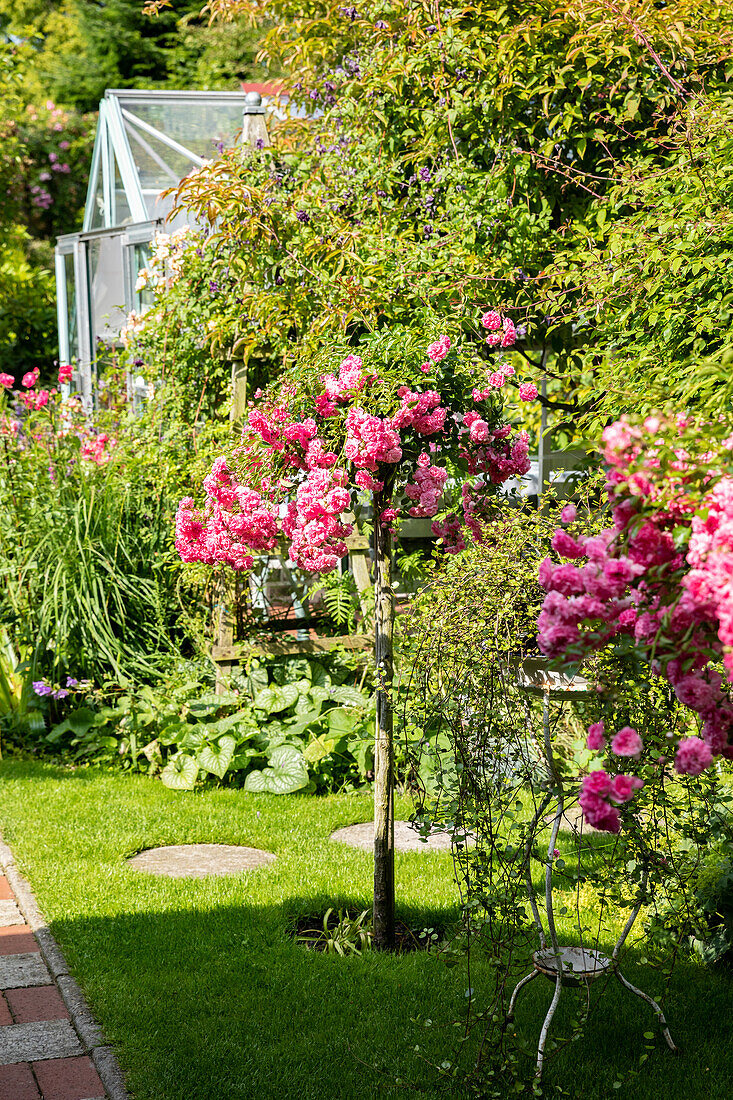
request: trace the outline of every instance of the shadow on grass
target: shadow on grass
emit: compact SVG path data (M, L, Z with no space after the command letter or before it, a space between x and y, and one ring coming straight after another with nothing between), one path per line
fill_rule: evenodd
M466 978L463 966L449 971L439 958L421 953L391 957L373 952L347 959L307 950L291 938L293 919L335 905L357 910L361 899L313 897L290 899L284 905L260 905L55 921L52 926L110 1041L116 1045L136 1100L239 1100L246 1098L313 1100L456 1096L468 1095L462 1088L442 1082L429 1066L455 1057L456 1021L464 1018ZM612 1095L649 1100L728 1097L731 1075L729 1024L733 999L730 980L686 962L678 965L664 1006L673 1035L683 1052L677 1059L668 1053L649 1006L622 989L617 981L594 983L593 1008L583 1037L549 1058L546 1075L549 1096L558 1085L570 1096L593 1100ZM515 1037L529 1050L535 1049L541 1024L552 995L552 984L540 977L529 986L517 1009ZM552 1027L555 1038L569 1035L585 993L566 989ZM661 979L630 952L623 967L628 979L654 995L661 993ZM470 979L478 1005L492 988L488 968L474 960ZM631 1079L645 1048L644 1032L656 1035L647 1064ZM467 1063L475 1054L479 1033L462 1048ZM427 910L421 916L427 925L438 916ZM612 1087L618 1075L624 1082L621 1091Z

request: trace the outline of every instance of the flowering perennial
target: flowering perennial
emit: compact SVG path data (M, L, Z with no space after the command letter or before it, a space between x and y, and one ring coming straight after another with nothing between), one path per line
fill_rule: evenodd
M250 409L242 440L231 460L219 458L204 483L206 499L200 510L186 497L178 509L175 544L184 561L220 562L237 569L251 569L254 553L273 550L281 537L288 541L291 561L310 573L330 572L346 554L361 491L380 496L374 503L380 523L391 526L400 516L403 496L410 517L434 517L444 508L449 474L444 462L449 458L459 479L468 477L461 491L462 516L448 515L433 528L446 539L446 549L458 547L464 523L480 538L481 523L501 483L528 470L528 437L502 420L502 405L491 377L498 372L503 383L514 374L514 367L501 363L497 372L468 346L459 347L445 334L428 345L426 360L407 370L403 384L385 382L385 364L374 370L361 355L347 354L336 371L311 376L300 391L288 380ZM494 310L489 322L505 335L514 329ZM426 368L431 375L429 389L420 385Z
M604 457L608 468L607 491L614 525L593 537L574 536L562 527L555 532L552 548L565 562L555 564L547 557L540 567L539 579L547 594L538 620L539 644L545 655L575 660L625 637L630 640L654 673L668 680L679 702L697 714L700 734L677 740L673 766L679 774L699 775L718 757L733 758L733 700L723 677L733 681L733 477L729 471L733 436L714 444L716 425L703 430L684 417L673 419L652 416L637 424L625 418L604 431ZM637 759L643 751L642 737L628 726L615 734L610 746L614 755ZM617 815L610 804L602 814L589 794L587 821L617 832ZM606 743L598 723L588 730L588 748L601 749ZM561 520L567 525L576 521L576 508L566 505Z

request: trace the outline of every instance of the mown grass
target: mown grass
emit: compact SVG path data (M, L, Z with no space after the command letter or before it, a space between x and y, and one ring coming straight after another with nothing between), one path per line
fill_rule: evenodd
M370 905L371 856L329 841L333 829L370 818L370 801L361 795L280 798L225 790L179 793L143 778L9 760L0 765L0 825L107 1037L115 1046L135 1100L319 1100L442 1095L441 1083L427 1063L452 1057L457 1021L465 1011L467 979L463 965L449 970L439 958L420 952L397 957L372 953L346 960L302 949L289 934L296 917L322 912L330 905L361 909ZM641 1074L613 1091L617 1069L624 1078L644 1050L643 1032L656 1030L649 1008L612 983L590 1018L585 1036L547 1065L547 1093L593 1099L611 1095L647 1100L728 1097L733 1070L729 1038L733 991L728 977L687 961L677 966L664 1008L683 1055L674 1059L659 1038ZM148 846L190 842L240 843L275 851L278 861L263 870L232 877L188 881L157 878L132 870L124 857ZM450 854L404 853L397 856L399 915L414 927L451 924L459 913ZM529 987L517 1013L517 1028L529 1044L535 1041L552 989L540 978ZM634 963L633 952L625 972L652 994L660 992L658 977ZM557 1013L556 1034L567 1032L576 994L567 992ZM470 979L478 1002L491 979L475 959ZM462 1096L462 1090L449 1086L447 1095Z

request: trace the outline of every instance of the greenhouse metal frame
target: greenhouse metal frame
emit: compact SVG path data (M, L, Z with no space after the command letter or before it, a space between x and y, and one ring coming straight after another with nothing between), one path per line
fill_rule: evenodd
M131 310L141 311L146 303L135 289L138 273L147 264L151 242L158 231L170 232L189 222L181 213L170 219L173 197L163 194L191 171L217 156L226 147L234 145L242 132L244 116L264 116L259 94L245 90L234 92L107 90L100 104L98 128L94 147L82 231L58 237L55 258L60 362L74 364L72 387L90 410L96 397L99 350L119 345L120 330Z

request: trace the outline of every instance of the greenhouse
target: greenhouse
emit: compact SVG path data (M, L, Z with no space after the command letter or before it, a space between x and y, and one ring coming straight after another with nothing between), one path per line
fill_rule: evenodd
M257 90L236 92L108 90L99 107L99 118L87 193L82 231L59 237L55 251L60 362L75 364L74 389L82 394L85 405L91 405L98 347L114 345L129 311L144 309L143 294L135 290L138 272L147 264L150 242L163 225L171 232L188 221L184 214L165 222L173 207L173 196L166 193L186 175L236 142L243 133L267 139L262 98Z

